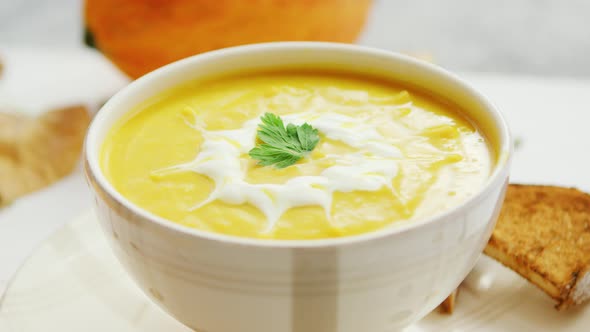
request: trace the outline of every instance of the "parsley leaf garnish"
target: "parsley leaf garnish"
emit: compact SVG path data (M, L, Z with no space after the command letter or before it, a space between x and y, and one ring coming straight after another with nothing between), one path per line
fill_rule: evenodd
M294 164L314 149L319 141L319 135L318 130L306 123L300 126L289 124L285 127L282 119L278 116L272 113L265 113L261 118L262 123L258 126L257 138L261 142L249 151L249 156L257 160L259 165L266 166L273 165L277 168L284 168Z

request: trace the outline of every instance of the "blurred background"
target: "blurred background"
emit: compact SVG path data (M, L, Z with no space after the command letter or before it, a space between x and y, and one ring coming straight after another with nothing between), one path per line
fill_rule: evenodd
M360 36L359 43L382 48L431 56L435 62L450 69L465 71L512 73L529 75L590 77L590 0L497 0L493 1L475 0L375 0L370 11L368 22ZM35 45L51 47L82 47L83 31L82 0L1 0L0 5L0 45Z

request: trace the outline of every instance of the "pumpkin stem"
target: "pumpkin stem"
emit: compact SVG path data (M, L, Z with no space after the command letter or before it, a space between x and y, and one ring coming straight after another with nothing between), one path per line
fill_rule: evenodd
M97 49L98 50L94 36L90 29L87 27L85 27L84 30L84 37L83 35L85 45L91 48Z

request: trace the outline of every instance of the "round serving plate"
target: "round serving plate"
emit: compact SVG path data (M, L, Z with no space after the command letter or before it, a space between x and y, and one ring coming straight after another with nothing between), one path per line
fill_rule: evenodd
M162 311L145 296L136 287L113 256L93 214L87 213L68 224L48 239L31 255L12 280L0 303L0 332L35 332L39 331L84 332L140 332L190 332L191 330L179 323ZM415 325L408 328L405 332L448 331L586 331L590 325L590 306L583 306L563 312L556 311L551 300L546 295L505 267L483 256L461 287L456 310L451 316L434 312Z

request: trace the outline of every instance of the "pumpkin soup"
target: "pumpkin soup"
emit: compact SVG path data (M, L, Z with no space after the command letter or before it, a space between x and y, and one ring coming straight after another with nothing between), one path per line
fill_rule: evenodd
M312 239L340 237L372 231L403 221L410 221L451 208L478 191L487 179L493 166L493 158L484 134L453 105L413 90L402 88L389 82L335 73L282 72L231 76L205 82L192 82L163 93L140 106L111 130L102 146L101 166L108 179L121 194L137 205L157 215L177 223L202 230L244 237L280 239Z

